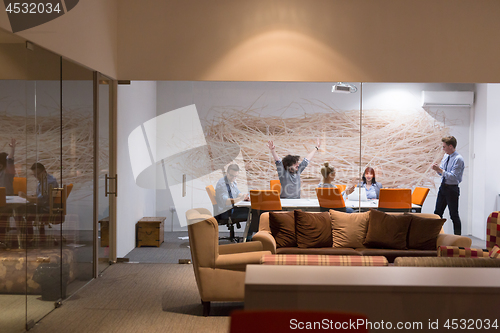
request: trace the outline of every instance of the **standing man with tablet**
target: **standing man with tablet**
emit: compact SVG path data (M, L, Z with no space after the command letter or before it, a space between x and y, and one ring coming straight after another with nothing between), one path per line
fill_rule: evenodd
M442 138L442 146L445 154L439 166L436 163L432 165L432 169L438 173L443 178L438 193L434 214L438 214L441 218L447 206L453 223L455 235L461 235L461 222L458 211L460 190L459 188L459 184L462 180L464 168L464 160L462 156L456 152L457 139L454 136L450 136Z

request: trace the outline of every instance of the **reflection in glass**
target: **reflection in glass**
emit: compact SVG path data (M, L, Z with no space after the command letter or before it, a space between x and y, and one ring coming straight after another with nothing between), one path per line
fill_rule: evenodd
M99 155L98 176L99 180L98 193L98 220L99 224L98 251L98 268L99 274L109 266L110 258L110 213L109 196L106 195L105 190L106 176L111 176L110 172L109 157L110 140L109 131L110 120L111 82L108 78L101 76L98 81L98 109L99 113L98 117L98 127L99 141L97 142Z
M67 208L64 218L64 222L58 227L63 240L62 252L72 253L66 262L71 272L67 288L67 295L69 296L81 287L93 277L93 121L93 72L63 58L62 63L62 100L63 104L60 124L61 128L62 174L61 183L67 187Z
M27 49L24 40L0 30L0 128L0 165L2 158L1 152L6 152L6 168L0 167L0 178L5 179L3 171L13 171L12 187L8 186L10 192L4 194L0 188L0 312L0 332L22 332L54 309L54 302L65 299L92 278L93 238L93 78L92 71L87 70L35 45Z
M25 40L0 30L0 93L0 151L4 157L0 159L0 164L6 163L0 167L0 187L5 187L4 191L0 190L0 314L0 332L24 332L26 320L26 296L27 286L25 257L27 250L20 247L23 236L17 226L22 217L16 211L22 210L25 200L12 195L20 190L26 191L25 182L26 178L24 165L20 163L26 159L26 136L25 125L27 99L26 92L26 56ZM11 147L12 139L15 140L13 164L16 178L6 175L12 171L12 164L6 160L11 154ZM37 291L32 284L29 288L30 298ZM14 180L21 185L14 188ZM12 188L7 194L9 183Z

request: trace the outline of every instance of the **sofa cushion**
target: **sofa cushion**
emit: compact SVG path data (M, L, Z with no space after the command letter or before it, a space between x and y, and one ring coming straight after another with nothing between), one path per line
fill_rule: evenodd
M431 251L421 250L402 250L388 249L366 248L359 248L355 250L357 250L361 255L366 256L385 256L389 263L393 263L397 257L436 257L436 250Z
M323 255L349 255L360 256L361 253L351 248L335 248L331 247L319 248L297 248L299 247L289 248L284 247L282 248L276 249L276 254L300 254Z
M437 250L437 256L442 257L456 257L469 258L488 257L489 253L487 249L466 248L462 247L452 246L439 246Z
M329 212L317 213L311 213L294 210L295 218L295 228L298 248L313 248L332 247L332 235L330 217Z
M363 245L372 248L397 249L403 250L407 248L407 235L412 216L403 214L393 215L387 214L381 211L370 209L370 218L369 218L367 234Z
M363 247L363 242L366 236L367 228L370 212L358 213L346 213L333 210L330 210L330 214L332 230L333 246L335 248L356 248Z
M297 247L297 242L295 228L295 219L293 210L286 212L269 212L269 227L270 227L272 236L275 238L276 244L276 248L287 247Z
M500 258L500 246L499 248L496 244L491 250L489 253L489 257L495 259L496 259Z
M443 257L427 258L423 257L419 258L410 258L407 257L403 258L397 258L394 263L394 266L405 266L428 267L500 267L500 261L494 260L490 260L487 258L469 258L447 257Z
M407 246L409 249L430 250L435 250L436 248L438 234L439 234L446 219L426 218L422 217L417 214L408 214L412 216L407 236Z
M265 255L261 257L260 263L266 265L297 265L320 266L387 266L388 262L386 258L382 256L368 256L322 255L289 254L285 255L278 254L276 255Z

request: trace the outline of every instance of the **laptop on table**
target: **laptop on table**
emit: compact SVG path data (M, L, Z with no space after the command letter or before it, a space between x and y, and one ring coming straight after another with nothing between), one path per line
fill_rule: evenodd
M366 195L366 189L364 188L356 187L354 191L350 194L348 196L348 200L355 201L368 201L368 199Z

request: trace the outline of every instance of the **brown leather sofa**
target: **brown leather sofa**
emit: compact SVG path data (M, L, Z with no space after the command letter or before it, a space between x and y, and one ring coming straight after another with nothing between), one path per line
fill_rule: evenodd
M437 237L437 242L436 249L430 250L421 250L409 249L405 250L378 248L369 248L365 247L349 248L330 247L312 248L286 247L277 248L276 241L272 234L269 224L269 211L262 214L260 218L259 231L253 236L252 240L261 242L264 249L274 254L308 254L331 255L355 255L360 256L364 255L375 256L385 256L390 263L394 262L395 258L400 257L437 257L437 247L442 245L464 247L470 247L471 243L471 239L467 237L447 234L442 230ZM419 216L427 218L435 218L439 219L439 216L432 214L418 214ZM388 213L391 214L402 214L400 213Z
M209 315L211 301L244 301L244 286L246 264L260 264L261 256L272 253L263 250L261 242L253 242L219 245L218 223L209 210L202 208L196 208L186 212L189 240L194 272L203 307L204 317Z

